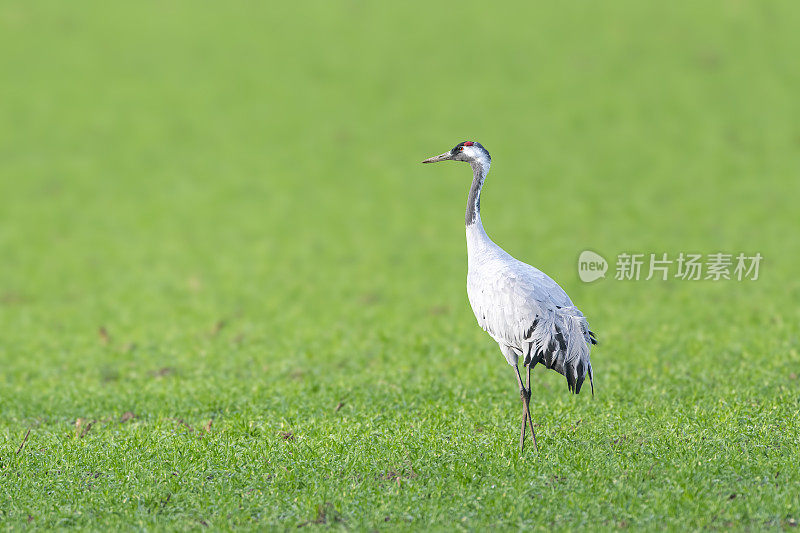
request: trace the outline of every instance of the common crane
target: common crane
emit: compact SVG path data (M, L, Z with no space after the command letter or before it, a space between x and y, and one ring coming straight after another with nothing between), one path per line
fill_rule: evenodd
M591 345L597 343L594 333L590 331L585 317L559 285L543 272L512 257L489 238L482 225L480 214L480 193L491 164L491 156L479 142L464 141L445 153L426 159L421 163L431 163L450 160L470 163L473 171L473 179L469 192L465 218L468 261L467 290L469 301L478 323L498 344L508 364L514 368L523 404L523 418L520 437L520 449L524 451L526 427L530 427L534 445L538 449L529 406L531 395L531 369L539 363L564 375L570 391L578 395L588 373L593 396L593 374L590 359ZM520 356L527 371L526 385L522 380L518 366Z

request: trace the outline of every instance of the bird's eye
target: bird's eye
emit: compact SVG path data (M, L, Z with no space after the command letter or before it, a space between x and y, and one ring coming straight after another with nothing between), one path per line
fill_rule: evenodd
M464 146L460 146L462 147L459 147L459 151L463 151L464 150Z

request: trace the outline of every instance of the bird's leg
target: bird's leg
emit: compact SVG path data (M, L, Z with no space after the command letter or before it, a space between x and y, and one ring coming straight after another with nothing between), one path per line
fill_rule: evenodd
M527 390L527 400L528 412L530 407L529 406L532 395L532 388L531 371L534 364L532 361L527 368L527 376L526 380ZM529 412L528 413L527 418L531 425L531 430L532 436L537 453L538 451L538 446L536 442L536 438L532 423L532 418Z
M523 404L523 419L521 428L520 441L520 453L524 452L524 442L526 434L527 422L527 414L525 406Z
M526 383L528 395L528 399L530 400L531 396L531 376L532 364L527 365L527 374Z
M534 446L538 453L538 445L536 441L535 431L533 427L532 420L529 410L529 402L530 394L523 384L521 376L518 367L514 366L518 381L518 384L520 388L520 394L523 400L524 416L529 424L534 444Z
M521 429L520 442L520 448L521 454L524 450L524 442L526 434L527 425L528 417L528 413L525 405L523 403L523 417ZM530 383L531 369L529 365L526 370L528 370L527 375L525 395L526 393L529 400L531 395ZM521 392L521 398L523 393Z

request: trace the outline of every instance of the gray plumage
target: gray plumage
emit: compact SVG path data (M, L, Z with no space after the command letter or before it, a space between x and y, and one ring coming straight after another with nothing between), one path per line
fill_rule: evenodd
M585 318L563 290L548 276L535 268L515 259L490 240L477 221L473 228L467 228L469 266L467 281L467 291L470 303L479 325L498 343L509 365L517 365L520 357L524 366L534 366L539 363L564 375L570 391L579 393L586 376L593 378L590 360L590 346L593 341Z
M559 285L543 272L514 258L491 240L484 230L480 216L480 193L491 163L491 157L484 147L478 143L465 142L458 145L448 152L422 162L450 160L463 161L472 164L473 179L469 194L465 220L468 257L467 291L470 303L478 323L498 344L508 363L516 368L521 357L525 366L531 368L539 363L564 375L570 391L578 394L587 375L592 383L593 376L590 355L591 345L597 343L585 317Z

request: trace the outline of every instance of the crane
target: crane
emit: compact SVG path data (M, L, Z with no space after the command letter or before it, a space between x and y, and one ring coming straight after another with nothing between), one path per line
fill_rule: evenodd
M590 358L591 345L598 344L595 335L589 328L586 318L557 283L541 271L514 258L491 240L485 231L480 218L480 194L491 164L491 155L479 142L464 141L442 154L425 159L422 163L431 163L443 161L460 161L469 163L473 171L473 180L469 191L465 219L468 262L467 291L469 301L478 323L498 344L508 364L514 368L523 406L523 417L520 435L520 450L524 451L526 427L530 427L534 447L539 451L530 411L531 387L531 370L539 363L564 375L570 392L578 394L588 374L593 396L593 374ZM519 357L528 371L525 385L518 367Z

